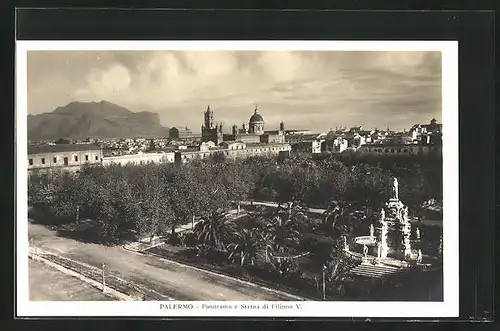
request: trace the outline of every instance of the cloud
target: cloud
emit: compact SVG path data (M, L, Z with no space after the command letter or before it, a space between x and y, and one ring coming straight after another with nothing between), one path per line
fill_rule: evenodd
M132 82L129 71L127 68L121 65L113 65L105 70L92 70L86 78L87 84L84 88L77 89L74 94L75 98L82 101L92 101L96 99L114 98L129 92L131 83Z
M441 55L437 52L316 52L281 51L265 52L210 51L170 52L118 51L114 52L30 52L28 78L29 113L45 112L74 100L85 101L108 100L135 111L150 110L158 112L165 125L188 125L196 130L201 124L203 111L209 103L215 111L216 120L225 123L226 127L248 121L256 102L269 128L277 127L282 118L290 126L322 130L339 125L383 126L388 123L402 127L440 116L441 104Z

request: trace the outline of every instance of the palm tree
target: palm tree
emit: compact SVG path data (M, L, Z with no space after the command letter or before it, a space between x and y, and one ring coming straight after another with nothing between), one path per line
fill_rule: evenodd
M220 250L224 250L226 244L234 233L234 225L231 220L228 219L228 214L219 210L209 213L206 217L202 217L198 223L194 226L194 233L198 241Z
M327 286L330 291L339 294L343 294L345 287L345 282L349 277L349 271L356 265L345 255L331 254L329 260L324 264L326 280Z
M343 200L333 200L330 204L324 213L324 222L323 224L326 230L331 234L332 234L334 230L339 230L339 232L346 232L341 225L347 221L348 221L353 211L353 207L352 204Z
M301 236L300 227L296 224L292 218L288 218L284 214L277 213L269 222L266 227L267 232L270 237L270 240L273 244L273 250L278 251L284 252L284 248L287 243L299 243Z
M235 242L231 243L227 246L228 251L230 251L229 260L233 259L238 255L240 259L240 265L244 266L246 260L253 266L257 258L261 256L262 249L264 248L264 244L261 236L257 229L243 229L240 231L235 233Z
M271 259L270 258L272 254L274 246L273 235L270 233L266 231L262 231L259 233L260 237L260 241L262 246L264 250L264 260L266 264L270 263Z

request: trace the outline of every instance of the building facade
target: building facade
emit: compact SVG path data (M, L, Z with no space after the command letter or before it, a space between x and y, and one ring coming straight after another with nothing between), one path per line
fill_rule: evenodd
M409 144L367 144L358 148L355 152L361 155L368 155L379 156L383 155L404 156L437 156L441 155L442 151L442 145Z
M254 114L251 117L249 121L249 131L248 133L257 135L261 135L264 134L264 125L265 123L263 117L259 114L257 106L256 106L254 110Z
M429 124L416 124L411 127L409 131L409 135L412 140L427 143L431 143L436 141L436 139L439 140L442 134L442 124L438 124L436 119L434 117Z
M304 141L296 143L292 145L291 146L293 152L317 154L322 152L321 146L322 148L322 141L320 140L314 140L310 141Z
M187 127L180 128L172 127L169 131L169 138L173 140L183 140L188 139L193 137L193 132L186 126Z
M55 169L70 170L79 170L83 164L101 164L103 155L102 150L99 146L92 144L56 144L54 145L32 145L28 146L28 172L36 169L45 170Z
M251 144L247 145L246 143L239 141L233 141L229 142L223 142L221 146L209 149L206 149L175 151L175 164L181 164L197 159L201 160L210 158L218 155L222 157L233 158L242 158L254 156L271 156L288 155L291 150L291 146L288 144Z
M330 153L341 153L347 150L349 146L348 145L348 141L345 139L340 135L329 134L325 139L322 149L323 150Z
M174 163L174 152L163 152L161 153L142 153L125 155L106 157L102 158L102 166L119 165L142 165L152 163Z
M278 130L265 131L264 128L265 122L262 116L256 107L253 114L248 121L248 127L244 123L240 129L235 125L233 125L230 134L224 134L222 124L216 125L214 119L214 114L209 105L204 114L204 123L202 126L202 142L213 141L218 147L222 142L229 141L240 141L246 144L285 144L285 129L284 124L282 121Z
M204 122L201 127L202 137L202 142L213 141L218 146L223 140L223 129L222 124L217 125L214 120L214 115L213 110L210 109L210 106L207 106L207 110L204 113Z

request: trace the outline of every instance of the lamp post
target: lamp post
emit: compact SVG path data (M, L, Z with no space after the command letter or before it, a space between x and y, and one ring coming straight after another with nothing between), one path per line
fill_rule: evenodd
M323 300L326 300L326 272L327 268L326 265L323 265L322 272L323 287L322 285L323 292Z
M102 286L103 284L102 292L104 293L106 292L105 277L105 266L106 266L103 262L102 264Z

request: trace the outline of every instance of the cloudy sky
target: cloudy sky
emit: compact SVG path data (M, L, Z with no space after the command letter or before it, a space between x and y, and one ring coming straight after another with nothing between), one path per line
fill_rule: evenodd
M441 52L289 51L188 51L95 51L29 51L28 56L28 114L37 114L51 111L72 101L110 101L134 111L153 111L159 113L163 126L187 126L197 133L200 129L203 112L209 104L214 111L216 121L224 124L227 129L232 125L248 122L256 103L266 123L266 129L277 128L282 119L288 128L324 131L334 127L361 125L366 128L407 128L416 123L428 123L433 116L441 122Z

